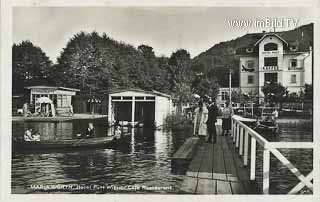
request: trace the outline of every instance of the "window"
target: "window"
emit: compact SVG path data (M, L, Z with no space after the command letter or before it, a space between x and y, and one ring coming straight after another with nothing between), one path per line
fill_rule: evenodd
M264 66L278 66L278 58L276 57L265 57L264 60Z
M293 68L297 67L297 59L292 59L290 63L290 67L294 67Z
M247 63L247 68L250 69L254 69L254 61L250 60L248 60Z
M266 73L264 74L265 80L265 82L273 83L277 83L278 81L278 77L277 79L278 75L277 73Z
M248 75L248 84L253 84L254 80L254 76L252 75Z
M222 91L221 94L221 99L223 100L227 100L228 98L228 92L224 91Z
M278 45L274 43L268 43L264 45L264 51L273 51L278 50Z
M296 75L294 74L292 75L291 76L291 83L297 83L296 79Z

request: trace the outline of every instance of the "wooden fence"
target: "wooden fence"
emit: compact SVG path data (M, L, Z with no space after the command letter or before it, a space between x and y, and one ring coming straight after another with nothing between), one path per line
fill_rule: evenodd
M313 142L270 142L248 126L241 122L241 117L236 115L232 117L232 137L235 144L236 148L238 148L239 154L242 157L244 166L248 166L248 160L250 160L250 167L248 167L250 171L250 180L255 180L256 174L256 144L258 143L263 149L263 185L262 189L264 194L269 194L270 168L270 152L284 165L301 181L297 185L288 192L288 194L295 194L299 192L302 188L306 187L313 191L313 170L306 176L305 176L277 149L284 148L293 148L314 149L315 146ZM251 138L251 144L249 145L249 138ZM251 152L249 158L249 146Z

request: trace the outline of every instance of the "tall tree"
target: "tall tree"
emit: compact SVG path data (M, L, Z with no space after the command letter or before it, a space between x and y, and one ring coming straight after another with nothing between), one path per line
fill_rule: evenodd
M12 58L12 83L13 81L12 89L14 94L18 93L22 93L24 91L24 87L32 85L47 85L53 83L52 77L53 73L53 67L52 69L53 64L50 59L46 55L42 49L36 46L30 41L23 41L19 44L14 44L12 49L13 53Z

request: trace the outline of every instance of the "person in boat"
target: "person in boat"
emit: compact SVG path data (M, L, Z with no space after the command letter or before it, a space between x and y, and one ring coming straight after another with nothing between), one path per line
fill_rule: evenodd
M233 110L231 105L228 100L227 102L226 100L226 107L223 109L222 114L222 132L221 136L226 136L230 133L231 127L231 118L233 114Z
M120 139L122 134L120 125L118 125L115 127L114 136L116 139Z
M26 130L24 134L24 141L33 141L32 132L33 130L34 129L30 128Z
M39 132L34 133L36 134L32 134L33 141L40 141L40 136Z
M86 138L93 138L94 136L94 128L93 123L89 123L88 126L88 127L85 134L86 134Z
M193 135L199 136L200 140L200 144L203 144L205 140L205 138L207 134L207 125L206 123L208 119L208 110L206 106L203 102L203 100L201 100L198 102L198 106L195 110L194 127Z
M273 118L272 116L273 120L276 120L278 117L278 113L277 109L274 109L274 110L272 113Z

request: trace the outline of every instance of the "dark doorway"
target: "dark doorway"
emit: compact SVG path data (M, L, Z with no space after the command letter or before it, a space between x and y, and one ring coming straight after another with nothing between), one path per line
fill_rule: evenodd
M142 122L146 125L150 126L154 124L155 118L155 103L153 102L136 102L135 115L135 121Z
M131 117L132 103L130 102L115 102L114 105L114 116L115 120L120 121L131 121Z

